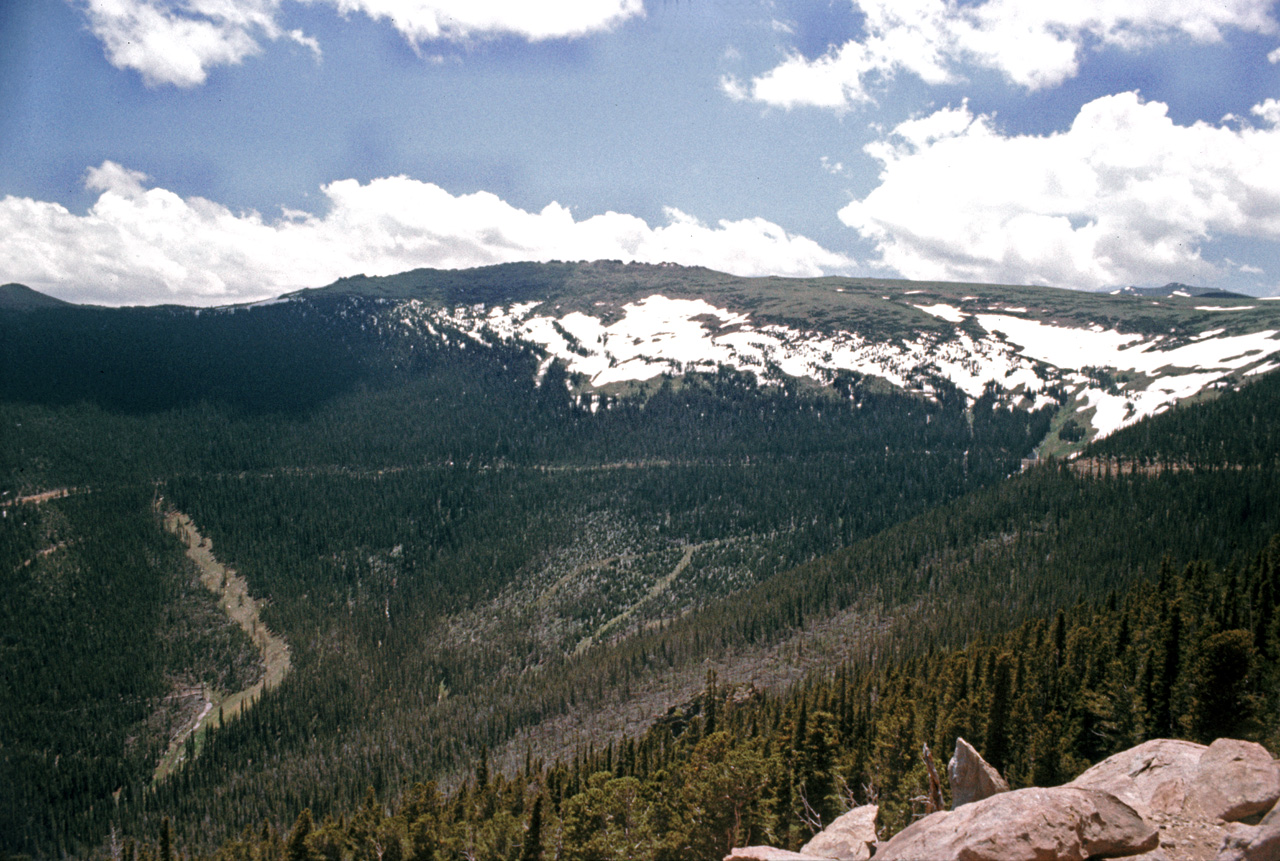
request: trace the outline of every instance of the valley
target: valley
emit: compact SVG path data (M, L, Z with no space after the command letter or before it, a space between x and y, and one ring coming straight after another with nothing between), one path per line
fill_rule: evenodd
M1274 746L1276 618L1272 536L1280 532L1280 380L1270 366L1280 347L1280 305L1218 298L1083 295L1038 288L839 279L739 279L706 270L604 263L525 265L354 279L259 306L210 309L0 308L0 493L0 567L7 595L0 665L14 707L0 717L0 782L16 788L0 823L4 851L37 857L99 853L111 828L148 848L162 831L197 856L274 860L307 809L311 850L330 859L519 857L535 798L560 858L606 857L585 823L624 801L645 818L643 858L705 858L728 834L704 795L719 768L751 775L739 825L782 846L804 843L806 803L824 815L875 788L892 824L909 817L922 741L941 751L951 736L1004 739L1014 780L1059 776L1156 732L1200 738L1213 723L1202 705L1213 650L1244 649L1248 673L1218 680L1238 699L1239 733ZM172 690L201 692L203 716L189 724L165 704ZM990 701L1003 676L1019 704L992 718ZM1129 645L1094 661L1123 615Z

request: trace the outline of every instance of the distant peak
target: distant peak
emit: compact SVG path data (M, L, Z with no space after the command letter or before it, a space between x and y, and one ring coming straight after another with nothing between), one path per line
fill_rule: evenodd
M1177 282L1171 282L1161 287L1142 287L1130 286L1110 291L1114 295L1140 296L1150 298L1202 298L1245 299L1252 298L1243 294L1217 289L1196 287Z
M32 310L40 308L66 307L72 304L40 292L21 284L16 283L0 284L0 310Z

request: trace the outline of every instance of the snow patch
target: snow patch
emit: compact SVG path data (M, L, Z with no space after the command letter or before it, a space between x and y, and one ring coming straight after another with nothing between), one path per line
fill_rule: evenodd
M932 316L941 318L953 323L958 323L970 316L956 308L942 303L938 303L930 306L918 305L912 306Z
M402 319L430 332L433 323L459 330L478 342L493 337L524 340L541 346L548 354L539 371L540 380L552 359L560 359L572 375L580 375L593 387L725 366L754 373L764 383L778 382L781 375L827 380L839 370L879 377L900 388L930 392L929 377L945 377L972 400L981 397L991 382L1014 394L999 401L1010 407L1019 398L1039 409L1056 403L1044 390L1052 384L1063 384L1092 414L1097 435L1103 435L1168 407L1247 367L1251 376L1277 366L1263 360L1280 352L1275 330L1223 337L1223 329L1211 329L1177 346L1163 349L1163 337L1124 333L1095 324L1082 328L1063 327L1013 315L1025 308L990 308L1001 313L969 314L946 302L912 307L956 325L971 317L989 334L977 337L959 328L945 336L930 332L892 341L871 341L852 331L819 332L754 321L749 314L721 309L702 299L672 299L656 293L614 309L612 324L579 310L564 314L539 301L497 307L465 306L441 311L410 301L401 306ZM1081 370L1094 366L1149 377L1144 388L1103 388Z

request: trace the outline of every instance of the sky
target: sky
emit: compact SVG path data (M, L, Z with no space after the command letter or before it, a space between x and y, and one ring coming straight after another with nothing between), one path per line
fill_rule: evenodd
M0 282L18 282L70 301L115 305L248 303L355 274L390 274L417 267L458 268L518 260L614 259L699 265L743 275L844 275L1048 285L1089 290L1182 283L1259 295L1280 295L1280 2L1244 0L745 0L0 0Z

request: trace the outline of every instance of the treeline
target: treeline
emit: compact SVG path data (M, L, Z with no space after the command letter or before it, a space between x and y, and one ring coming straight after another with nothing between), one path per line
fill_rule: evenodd
M1224 394L1208 402L1176 408L1161 416L1158 423L1139 423L1120 433L1092 445L1086 454L1101 457L1136 459L1153 465L1170 464L1184 467L1263 466L1274 468L1280 465L1280 424L1275 421L1277 406L1280 402L1280 375L1269 373L1258 377L1237 391Z
M1008 473L1047 431L1049 414L993 409L990 395L971 414L961 393L943 384L936 403L876 386L851 373L827 391L793 384L762 392L751 375L729 371L667 379L657 392L636 397L570 396L564 367L555 362L538 378L542 357L534 347L491 339L482 343L442 326L436 335L414 334L395 319L390 302L332 297L233 310L75 308L0 314L0 403L5 404L5 444L0 450L0 482L16 491L71 484L144 481L167 476L321 466L372 469L428 463L591 463L660 458L729 460L766 455L789 459L890 449L892 470L923 457L917 471L940 473L925 480L952 493ZM968 449L967 472L958 454Z
M367 791L363 803L316 821L309 809L257 826L222 844L213 857L230 861L488 859L697 859L722 856L732 846L764 842L795 849L851 804L878 802L885 834L897 831L922 811L928 792L924 745L941 761L959 736L971 741L1016 787L1065 783L1093 762L1151 738L1172 737L1207 743L1221 736L1260 741L1276 752L1280 743L1280 540L1278 536L1246 566L1218 568L1196 561L1179 572L1165 564L1157 579L949 651L936 649L898 663L845 665L777 695L744 687L721 688L711 676L703 694L642 735L595 746L548 767L530 759L512 776L493 773L482 755L465 783L447 795L432 783ZM150 835L125 857L164 858L165 852ZM942 770L944 800L950 793Z

